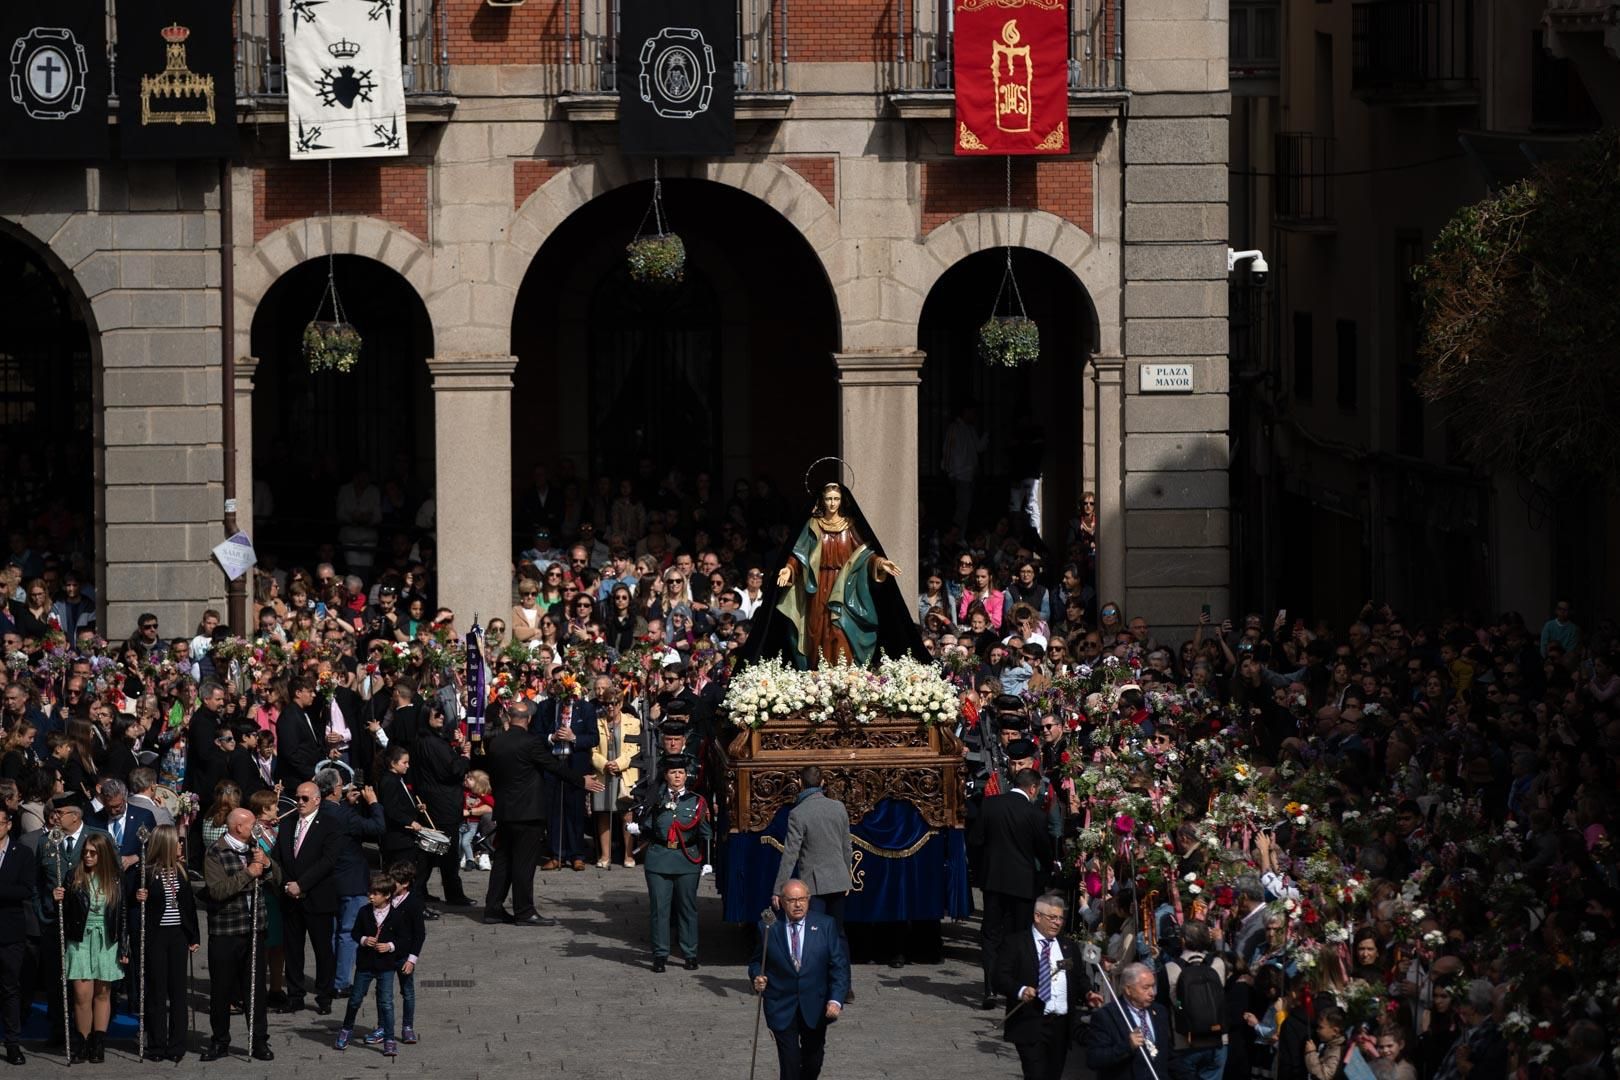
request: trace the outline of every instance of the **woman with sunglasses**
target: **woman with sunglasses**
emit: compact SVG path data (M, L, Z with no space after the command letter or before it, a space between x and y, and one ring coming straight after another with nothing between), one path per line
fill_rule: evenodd
M535 604L544 611L552 611L564 601L565 570L561 564L553 563L545 568Z
M603 640L604 630L600 617L596 614L594 598L586 592L576 592L569 601L568 614L566 626L568 637L576 641L585 642L596 642Z
M510 618L513 641L520 643L528 642L539 636L540 621L543 614L537 603L539 592L539 584L535 580L525 577L520 580L518 587L519 603L512 608Z

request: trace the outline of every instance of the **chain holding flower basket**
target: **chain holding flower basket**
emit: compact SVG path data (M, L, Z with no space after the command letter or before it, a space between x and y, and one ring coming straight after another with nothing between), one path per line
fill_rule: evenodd
M686 252L681 236L667 230L667 220L662 201L662 190L658 164L655 158L653 192L649 206L638 228L637 236L627 246L629 276L633 281L646 285L672 285L683 281ZM650 217L653 221L655 232L648 233L644 231Z
M1037 361L1040 354L1040 333L1037 323L1027 315L1013 268L1013 250L1010 245L1005 248L1004 274L994 301L990 317L979 329L978 351L981 360L989 366L1014 368ZM1011 156L1007 160L1007 187L1008 235L1011 235ZM1005 312L1002 307L1004 296L1009 301Z
M328 274L326 286L317 305L313 319L304 328L302 343L303 356L311 372L330 370L345 373L351 372L358 361L362 346L361 334L347 320L335 283L335 257L328 242ZM332 220L332 167L328 161L328 228L336 225ZM323 319L322 315L328 306L330 300L331 319Z

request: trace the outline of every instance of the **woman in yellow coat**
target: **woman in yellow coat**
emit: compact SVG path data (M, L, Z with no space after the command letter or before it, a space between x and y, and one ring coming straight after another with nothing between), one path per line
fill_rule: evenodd
M630 795L638 779L639 771L630 765L637 751L641 734L641 720L634 712L621 709L623 693L605 677L598 681L597 706L598 741L592 752L592 764L604 788L591 796L599 848L598 868L606 868L611 864L613 823L618 820L624 847L623 865L627 868L635 868L632 839L625 831L624 812L630 805Z

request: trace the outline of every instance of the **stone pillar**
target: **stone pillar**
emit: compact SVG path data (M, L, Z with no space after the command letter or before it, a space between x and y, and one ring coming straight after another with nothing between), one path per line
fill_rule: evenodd
M437 574L439 602L455 610L457 630L466 631L476 614L485 623L493 614L505 618L511 603L512 528L511 437L511 392L516 356L451 356L429 358L435 409Z
M1096 409L1095 466L1098 522L1097 553L1098 611L1104 603L1125 604L1125 509L1123 475L1123 393L1124 361L1121 356L1093 358Z
M892 349L835 354L840 390L839 453L854 471L854 493L889 557L902 568L901 588L908 599L914 595L919 567L918 436L918 389L925 353L915 349Z
M235 481L238 527L257 541L254 529L253 480L253 426L252 393L259 358L250 356L237 356L234 369L235 447ZM252 598L250 586L249 601L251 607Z

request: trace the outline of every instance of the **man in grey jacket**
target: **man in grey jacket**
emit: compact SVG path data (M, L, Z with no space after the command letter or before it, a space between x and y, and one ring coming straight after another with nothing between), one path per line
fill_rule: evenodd
M822 772L818 766L810 765L800 770L800 790L789 816L782 858L773 889L772 906L780 909L780 894L790 878L802 880L810 889L812 910L825 913L836 922L847 956L848 944L844 923L844 907L851 884L851 843L848 812L843 803L826 795L822 785Z

